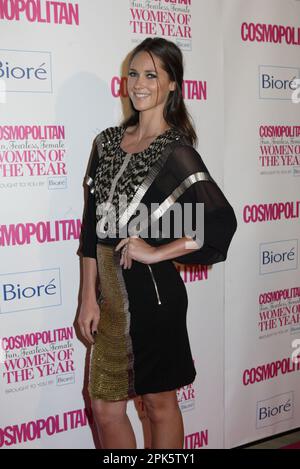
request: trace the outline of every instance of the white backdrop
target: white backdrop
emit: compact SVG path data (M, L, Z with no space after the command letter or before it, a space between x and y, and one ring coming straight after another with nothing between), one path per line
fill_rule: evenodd
M184 415L186 448L216 448L231 447L299 426L298 373L292 372L253 384L243 385L243 371L292 356L291 342L299 332L299 325L280 327L280 320L272 331L259 331L261 312L277 308L280 303L259 305L260 294L299 286L298 253L299 217L263 222L244 222L244 206L249 205L248 213L255 213L254 205L296 202L299 195L296 160L292 166L262 167L260 126L298 126L299 106L291 102L291 91L259 89L260 74L292 79L299 76L299 46L242 40L241 23L260 23L292 26L300 11L299 0L253 2L248 6L241 0L146 1L120 0L97 0L64 2L24 1L22 11L17 10L23 3L1 0L0 5L0 103L1 116L0 137L0 255L1 385L0 448L94 448L96 443L89 423L90 405L87 397L85 367L89 357L73 326L78 304L80 285L80 261L76 255L83 207L83 180L94 137L107 126L118 124L121 119L120 83L122 61L137 42L149 35L159 35L175 41L183 49L185 62L185 99L196 125L199 138L198 149L214 178L224 189L237 214L239 225L226 265L218 264L212 268L179 266L189 294L188 325L197 376L192 386L178 390L178 399ZM259 254L269 243L287 242L277 248L293 253L290 260L275 272L272 265L259 266ZM138 447L144 447L141 409L130 402L129 415L137 435ZM264 405L273 413L265 420L256 420L257 407ZM283 306L297 305L297 290L293 291L293 298L282 300ZM284 419L274 416L273 406L285 406ZM296 155L299 136L286 139Z
M298 249L300 226L297 205L299 198L300 104L293 104L291 79L299 77L299 55L300 35L297 44L288 44L283 37L282 43L267 42L268 35L259 36L265 41L250 41L254 25L260 24L259 29L263 31L264 25L296 27L300 11L300 2L279 0L242 2L237 0L230 0L223 9L225 107L225 182L226 194L232 200L238 216L239 225L225 269L226 286L225 373L226 422L225 433L226 446L234 446L286 431L299 426L300 418L299 373L291 359L293 351L292 342L300 336L300 304ZM270 30L269 40L276 40L276 28ZM286 134L280 135L280 126L285 127Z

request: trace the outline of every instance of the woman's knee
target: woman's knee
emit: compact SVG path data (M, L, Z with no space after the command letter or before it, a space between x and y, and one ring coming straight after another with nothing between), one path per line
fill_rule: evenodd
M127 405L127 401L104 401L100 399L94 399L91 403L93 414L96 421L102 425L113 423L122 420L126 415Z
M171 413L179 411L179 408L177 398L176 391L165 392L152 394L146 394L142 396L143 401L145 406L147 415L151 421L157 423L162 422L169 418Z

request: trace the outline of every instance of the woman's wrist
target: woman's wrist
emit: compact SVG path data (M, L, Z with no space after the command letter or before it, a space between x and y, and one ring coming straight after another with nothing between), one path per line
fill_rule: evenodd
M96 290L94 289L89 288L87 289L83 289L82 292L82 301L85 302L92 302L97 301Z
M189 253L192 251L199 249L199 246L196 241L195 241L190 238L186 237L181 238L177 239L168 243L154 248L155 249L153 258L155 263L160 262L166 260L173 259Z

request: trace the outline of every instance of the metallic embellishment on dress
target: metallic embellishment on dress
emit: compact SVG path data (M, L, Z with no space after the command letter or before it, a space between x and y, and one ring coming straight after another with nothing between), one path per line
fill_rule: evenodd
M90 174L86 175L85 179L85 183L89 186L89 190L91 194L95 194L96 189L95 188L95 176L97 169L99 165L99 161L102 154L102 147L104 146L103 139L103 133L100 133L96 138L95 140L97 149L98 150L97 161L92 161L92 166L89 170ZM95 162L96 164L94 168L94 166Z
M158 302L158 304L162 304L160 298L157 285L152 269L150 265L148 264L147 264L150 271L153 282L155 289Z
M164 152L161 157L154 165L149 172L148 175L142 183L138 188L131 202L123 213L119 220L119 225L122 229L128 222L131 217L134 213L143 197L154 180L159 173L169 155L169 152Z
M157 222L159 218L163 216L164 214L176 201L185 191L195 183L201 181L210 181L214 182L208 172L198 172L192 174L186 178L177 186L174 190L152 213L150 217L140 222L140 230L141 232L154 222Z
M107 201L103 204L107 204L106 206L107 208L105 216L101 218L101 223L98 222L97 227L97 234L99 238L101 233L107 233L107 230L104 229L105 224L111 220L115 219L114 218L113 213L110 213L114 210L114 206L112 204L113 197L115 192L118 181L121 177L125 170L132 156L132 154L127 152L126 157L125 157L121 167L112 181L110 190L109 195Z
M93 194L94 194L95 190L94 184L94 180L89 176L87 175L85 179L85 183L90 187L90 193Z
M108 202L111 203L116 187L118 181L122 175L126 168L132 155L131 153L127 153L125 158L123 162L121 167L116 175L113 180L111 186L108 199Z
M95 399L114 400L112 401L131 398L136 396L134 385L134 358L132 342L130 334L130 321L131 315L129 309L129 301L122 270L119 264L120 258L120 254L114 250L114 246L109 246L102 244L97 244L97 261L100 283L102 278L106 280L102 283L102 294L105 299L100 306L100 319L98 327L98 333L95 338L95 344L92 349L92 354L90 362L90 371L88 388L91 397Z
M172 142L180 135L176 129L168 129L165 133L160 135L152 142L148 148L138 153L132 153L132 158L126 168L118 179L113 191L112 202L115 212L115 220L119 225L120 229L125 226L128 214L132 215L136 208L136 203L139 202L158 173L161 166L160 161L163 155L165 147ZM125 126L109 128L102 132L102 140L104 144L102 157L97 169L95 177L95 190L96 207L100 206L108 200L111 187L111 182L115 177L124 161L124 152L120 146L125 129ZM96 214L97 222L100 221L102 212L100 209ZM123 195L126 196L126 205L121 199ZM112 161L114 166L112 171ZM156 171L152 169L156 166ZM137 193L137 197L133 200Z
M98 293L97 298L97 300L96 300L99 306L100 305L105 301L105 300L104 296L102 292L102 291L101 289Z

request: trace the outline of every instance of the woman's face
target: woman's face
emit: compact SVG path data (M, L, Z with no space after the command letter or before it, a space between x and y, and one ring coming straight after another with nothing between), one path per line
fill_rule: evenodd
M175 90L175 82L171 82L167 73L162 67L161 63L159 58L152 54L153 61L149 53L142 51L135 56L131 62L129 68L127 88L129 96L132 101L134 108L138 111L146 111L160 106L162 112L170 91ZM155 66L154 68L153 60L154 60Z

